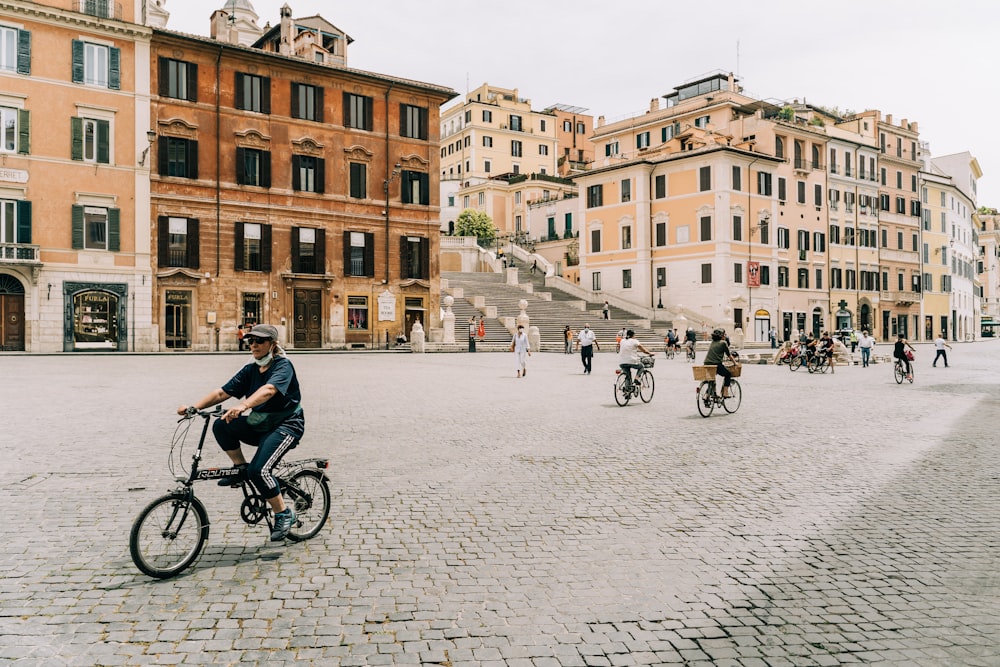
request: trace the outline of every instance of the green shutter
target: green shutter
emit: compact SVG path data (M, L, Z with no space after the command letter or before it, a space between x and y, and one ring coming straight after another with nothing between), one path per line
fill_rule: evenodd
M108 222L108 250L116 252L120 250L120 209L114 208L107 209Z
M75 205L72 208L72 249L82 249L84 245L84 210L83 206Z
M25 109L18 109L18 152L22 154L26 154L30 153L30 111Z
M23 30L18 30L17 59L17 70L18 74L26 75L30 75L31 49L31 32Z
M268 274L272 269L272 230L271 225L265 224L261 224L261 270Z
M244 222L237 222L235 225L234 236L235 240L234 251L234 269L237 271L243 271L245 262L244 231Z
M72 81L75 83L83 83L84 79L84 43L79 40L72 40Z
M324 122L324 94L323 96L324 89L321 87L316 87L315 106L315 115L314 120L321 123Z
M32 242L32 218L31 220L32 208L31 201L23 200L17 201L17 209L16 213L17 219L17 236L16 243L29 244Z
M186 177L193 179L198 179L198 142L195 140L186 140L186 147L187 169Z
M271 114L271 81L270 77L261 77L261 112L267 114Z
M301 156L294 154L292 156L292 189L296 191L301 190L300 164Z
M291 227L291 256L292 272L297 273L301 272L300 241L299 227Z
M110 164L110 122L103 120L96 121L97 129L97 163Z
M71 156L72 160L83 161L83 119L78 117L71 117Z
M160 215L157 219L157 254L156 252L158 266L162 268L169 266L169 217Z
M198 66L195 62L186 64L187 72L187 101L194 103L198 102L198 88L197 84L198 72Z
M200 259L199 252L200 248L199 219L189 219L187 231L187 268L196 269L200 269Z
M237 72L235 75L234 107L239 110L245 109L244 98L244 74Z
M266 188L271 188L271 153L268 151L261 151L260 178L259 186Z
M113 47L109 47L109 89L120 90L121 53L119 48Z
M241 185L246 184L245 148L240 147L236 147L236 162L235 166L236 170L236 184Z
M321 194L325 192L325 160L322 158L317 158L316 161L315 186L315 191Z

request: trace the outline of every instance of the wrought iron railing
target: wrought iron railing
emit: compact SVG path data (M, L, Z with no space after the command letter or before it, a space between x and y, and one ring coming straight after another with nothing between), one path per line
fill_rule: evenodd
M122 4L108 0L75 0L74 5L75 11L100 18L107 18L121 20L123 15L122 12Z

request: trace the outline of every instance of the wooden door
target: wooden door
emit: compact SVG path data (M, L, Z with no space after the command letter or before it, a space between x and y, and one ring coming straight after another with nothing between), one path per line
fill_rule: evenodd
M0 349L10 351L21 351L25 350L24 331L24 294L0 294L0 314L2 314L2 322L0 322Z
M322 290L296 289L294 293L294 326L293 339L295 348L319 348L322 344Z

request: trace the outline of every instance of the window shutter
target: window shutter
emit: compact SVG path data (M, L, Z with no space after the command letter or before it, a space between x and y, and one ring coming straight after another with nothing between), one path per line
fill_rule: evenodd
M116 252L120 250L120 209L114 208L107 209L108 221L108 250Z
M301 158L298 154L292 154L292 189L296 191L301 190L300 162Z
M83 83L84 77L84 43L79 40L72 40L72 63L71 70L73 83Z
M72 205L72 231L71 233L72 241L71 245L73 249L82 249L84 244L84 211L83 206Z
M166 216L158 216L157 221L157 262L160 268L169 266L169 218Z
M17 37L18 37L17 52L17 74L30 75L31 45L31 32L23 30L18 30Z
M297 273L301 271L300 250L299 228L293 226L291 229L291 254L292 272Z
M262 113L269 114L271 113L271 95L270 84L271 80L270 77L261 77L261 109Z
M110 121L100 120L97 123L97 160L99 163L110 164Z
M113 47L109 47L109 88L115 90L120 90L120 69L121 53L119 48Z
M235 226L234 267L235 271L243 271L245 262L244 235L244 223L238 221Z
M187 229L187 268L196 269L200 269L200 258L199 254L200 248L200 239L199 232L200 224L198 219L189 219Z
M168 163L168 138L162 136L158 138L158 170L160 175L164 176L168 175L169 166Z
M325 274L325 230L321 229L316 230L315 246L314 250L316 267L315 270L317 274Z
M32 218L31 220L32 208L31 201L23 200L17 201L16 216L17 214L17 243L28 244L32 243Z
M263 272L270 272L272 255L271 248L272 235L271 225L265 225L261 224L261 268Z
M400 102L399 107L399 136L407 136L405 132L406 126L406 109L407 105Z
M420 240L421 264L422 269L420 278L428 281L430 273L429 271L430 255L430 239L426 238Z
M316 158L316 167L315 182L316 192L321 194L325 192L325 159L321 158Z
M71 117L71 158L74 160L83 161L83 119L78 117Z
M420 204L425 205L429 205L429 174L425 173L419 174L420 192Z
M268 151L261 151L261 187L267 188L271 188L271 153Z
M235 102L234 107L241 110L245 109L244 100L244 74L237 72L235 75Z
M300 89L300 84L292 82L290 85L291 87L290 114L292 118L300 118L300 113L299 97Z
M197 179L198 177L198 141L194 140L186 140L187 175L188 178Z
M351 267L350 258L350 232L346 230L343 234L343 273L344 277L352 275L350 272Z
M236 181L238 185L242 185L246 183L245 153L245 149L241 147L236 147Z
M421 108L419 113L420 135L420 139L427 140L429 136L428 123L428 110Z
M158 85L158 94L161 96L168 96L169 92L169 68L170 60L161 56L158 60L158 76L159 80Z
M364 100L365 117L364 122L364 129L370 131L373 129L373 98L369 97L365 97Z
M18 153L27 155L30 151L30 111L26 109L18 109Z
M401 279L405 279L413 277L413 276L408 275L409 257L409 248L406 234L400 236L400 275Z
M364 247L365 257L364 261L365 265L365 275L368 277L374 277L375 273L375 258L374 237L374 233L365 233L365 249Z
M187 100L191 102L197 102L198 94L198 87L197 83L198 67L196 63L186 64L187 70Z
M324 98L323 94L324 90L322 87L317 87L315 93L315 120L320 123L324 122L324 104L323 100Z
M342 96L343 110L343 123L344 127L349 127L350 113L350 93L344 92Z

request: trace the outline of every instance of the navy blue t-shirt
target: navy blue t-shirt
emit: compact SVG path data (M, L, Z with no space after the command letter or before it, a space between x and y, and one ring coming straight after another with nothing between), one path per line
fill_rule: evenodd
M225 393L235 398L247 398L267 383L273 385L278 391L267 402L253 409L258 412L276 413L290 409L301 402L300 388L291 362L286 357L275 357L268 369L261 373L256 363L251 362L239 370L222 388Z

